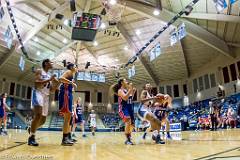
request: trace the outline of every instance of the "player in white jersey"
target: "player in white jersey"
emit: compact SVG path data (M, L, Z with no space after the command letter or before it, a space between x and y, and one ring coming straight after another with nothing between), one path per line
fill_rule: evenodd
M92 110L89 116L88 121L90 121L90 125L92 134L94 136L95 135L96 125L96 115L94 110Z
M35 137L36 130L42 125L44 124L46 120L46 116L48 115L49 99L50 91L53 91L51 85L51 81L56 80L54 74L52 77L48 72L51 68L52 70L52 63L49 59L45 59L42 63L42 69L37 70L35 73L35 80L34 84L35 84L32 92L32 96L31 105L34 113L34 117L32 121L31 126L32 127L28 128L28 131L30 135L28 139L28 145L34 146L38 146L39 144L36 142Z
M162 140L159 133L161 126L161 122L151 111L151 106L152 108L155 102L155 101L159 98L155 96L151 96L150 93L151 89L151 85L148 83L144 86L144 90L141 93L140 99L141 101L138 111L138 117L144 121L148 121L150 124L150 129L146 131L143 136L143 139L145 139L147 132L151 129L152 131L153 129L153 134L152 139L158 144L165 144L164 140L163 142Z

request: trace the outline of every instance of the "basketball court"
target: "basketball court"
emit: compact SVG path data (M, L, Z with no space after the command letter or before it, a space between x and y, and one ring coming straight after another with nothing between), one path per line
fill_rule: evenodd
M69 160L240 160L240 0L0 0L0 160L26 160L30 159ZM151 132L144 141L142 137L147 126ZM74 132L77 125L77 142L74 141ZM86 138L79 132L80 128L88 134ZM165 135L160 131L165 128Z
M89 133L87 138L83 138L78 134L77 142L74 147L60 146L61 136L61 132L52 132L40 131L38 138L40 145L39 147L29 147L26 143L26 131L13 130L9 131L9 137L0 137L1 148L0 149L0 156L2 160L15 159L38 159L47 159L62 160L66 159L73 160L77 159L100 160L120 160L124 159L135 160L135 159L142 160L150 159L155 160L159 159L166 160L170 159L187 160L224 160L222 159L236 160L240 158L240 140L239 129L235 129L231 130L225 130L214 132L207 131L193 132L180 132L172 133L173 140L167 141L167 145L157 145L152 142L149 137L145 140L141 140L142 133L134 133L133 137L136 143L134 146L127 146L123 144L124 138L121 133L113 132L98 132L94 138ZM42 156L42 158L38 157Z

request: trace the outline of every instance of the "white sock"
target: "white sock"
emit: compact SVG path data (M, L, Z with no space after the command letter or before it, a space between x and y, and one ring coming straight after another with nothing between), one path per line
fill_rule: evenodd
M159 134L157 130L155 130L154 129L153 134L156 138L158 134Z

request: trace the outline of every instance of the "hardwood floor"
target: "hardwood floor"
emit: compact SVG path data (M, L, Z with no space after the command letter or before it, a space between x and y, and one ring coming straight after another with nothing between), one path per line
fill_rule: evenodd
M78 142L72 147L60 146L62 134L61 132L43 131L37 133L38 142L40 143L40 147L34 147L28 146L26 142L28 135L25 130L19 131L13 130L9 130L9 136L0 136L0 160L24 159L48 159L65 160L63 159L72 160L123 160L121 159L130 160L184 160L201 160L214 159L218 160L222 159L226 160L227 157L234 160L236 159L240 160L240 129L234 129L230 130L223 130L214 132L208 131L194 132L194 131L178 133L172 133L173 140L169 141L164 145L155 145L148 134L146 141L141 138L142 133L133 133L133 141L137 144L133 146L128 146L124 145L125 138L123 133L115 133L111 132L107 133L97 133L94 138L90 133L87 138L82 138L80 133L77 133L78 139L77 137Z

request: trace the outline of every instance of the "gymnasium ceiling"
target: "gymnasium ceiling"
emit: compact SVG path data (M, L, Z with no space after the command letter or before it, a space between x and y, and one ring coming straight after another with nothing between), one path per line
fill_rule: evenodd
M39 60L46 58L50 58L60 65L63 59L74 62L77 56L77 59L83 69L86 62L90 61L93 65L88 68L92 71L106 72L107 84L109 85L116 81L115 75L116 71L111 67L120 66L126 63L131 56L139 49L176 13L183 9L191 0L162 0L162 11L157 17L152 14L158 0L127 0L118 2L119 8L122 12L121 19L117 26L112 26L106 29L113 31L120 31L120 36L109 36L100 31L97 33L96 40L99 46L94 46L93 43L80 42L71 40L71 28L63 24L66 19L72 18L69 4L69 0L9 0L12 6L13 14L16 20L16 24L19 30L30 57ZM144 52L143 56L136 61L136 74L132 79L134 83L141 84L147 81L158 84L164 81L184 79L188 77L217 56L224 56L229 59L233 56L230 51L233 47L240 47L240 16L239 1L234 4L229 6L223 13L217 14L213 0L200 0L193 10L191 14L178 21L166 31L149 47ZM16 45L8 49L4 40L4 33L7 27L10 22L10 18L5 7L5 15L0 28L0 74L17 77L19 81L32 81L32 66L37 64L27 61L25 66L25 70L21 72L18 67L20 52L16 38L15 32L13 31ZM99 14L103 8L99 0L76 0L77 4L77 10L87 11ZM169 34L181 21L185 23L187 31L187 36L179 42L173 46L170 45ZM150 62L147 54L152 47L160 41L162 53L158 58ZM63 30L50 30L47 28L48 24L62 24ZM60 21L54 17L58 13L64 14L64 19ZM121 76L127 77L127 70L119 70ZM98 66L101 65L107 65L107 69ZM136 34L136 29L140 30L141 34ZM106 20L105 16L102 20Z

